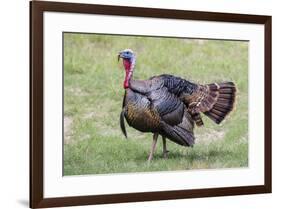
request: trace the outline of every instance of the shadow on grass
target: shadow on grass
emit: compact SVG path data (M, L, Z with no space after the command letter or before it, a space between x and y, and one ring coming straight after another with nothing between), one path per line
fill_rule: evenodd
M202 152L202 150L199 151L195 150L190 150L185 153L182 153L176 150L174 151L169 151L167 159L166 157L165 159L162 152L155 153L153 156L153 159L156 160L170 160L168 159L174 160L178 159L179 160L183 159L187 159L191 162L200 160L204 160L208 159L210 160L214 159L219 159L223 158L227 156L231 156L236 153L229 151L231 150L211 150L207 151L207 150ZM138 154L135 158L136 161L144 161L144 159L147 160L149 155L149 151L146 153L138 153Z

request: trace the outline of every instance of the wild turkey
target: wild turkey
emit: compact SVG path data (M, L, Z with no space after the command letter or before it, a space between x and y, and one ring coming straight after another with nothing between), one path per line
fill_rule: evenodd
M153 132L153 141L150 153L148 158L149 162L153 158L153 154L156 146L158 135L161 134L163 141L163 154L165 158L167 157L166 138L182 146L194 146L195 138L193 133L194 123L198 126L202 126L203 122L200 113L203 113L216 123L219 124L233 108L236 94L236 88L233 82L215 83L204 85L199 85L176 76L164 74L152 77L148 80L133 80L133 73L136 62L136 57L133 51L129 49L125 49L118 54L118 61L122 58L125 71L125 79L123 84L125 91L120 119L120 126L123 133L127 138L124 120L124 116L129 125L142 132Z

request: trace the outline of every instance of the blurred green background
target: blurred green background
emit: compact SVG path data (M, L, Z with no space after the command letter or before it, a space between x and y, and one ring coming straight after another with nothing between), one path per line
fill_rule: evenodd
M200 169L244 167L248 166L248 42L236 41L183 39L147 37L65 33L64 34L64 175L72 175L137 172ZM183 147L168 141L167 145L170 152L167 160L162 157L162 140L159 140L156 152L153 161L148 164L147 159L152 141L152 134L139 132L127 125L128 139L123 136L119 127L119 119L124 91L123 86L124 72L121 62L117 63L117 55L119 51L129 47L137 54L137 62L134 74L134 79L147 79L152 76L165 73L175 75L202 84L224 81L232 81L236 83L238 90L236 108L225 120L221 125L217 125L203 115L205 126L201 128L195 127L196 145L192 148Z

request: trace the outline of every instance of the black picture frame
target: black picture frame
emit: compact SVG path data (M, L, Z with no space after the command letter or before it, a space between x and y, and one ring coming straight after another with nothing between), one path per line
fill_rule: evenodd
M30 207L35 208L99 204L160 200L217 196L250 194L267 193L271 193L272 189L272 134L271 130L272 124L272 65L272 37L272 18L269 16L222 13L160 9L133 7L113 6L86 4L32 1L30 4ZM101 14L121 16L128 16L145 17L210 21L227 22L260 24L264 25L265 62L264 69L265 94L264 96L265 116L264 154L265 158L264 173L264 184L251 186L232 187L184 190L135 193L83 196L44 198L43 191L43 170L44 166L43 161L43 99L44 95L43 86L43 23L43 13L47 11L89 14Z

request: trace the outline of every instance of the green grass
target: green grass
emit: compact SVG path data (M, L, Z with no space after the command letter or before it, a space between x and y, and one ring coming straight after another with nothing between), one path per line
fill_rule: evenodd
M73 34L65 33L64 38L64 119L65 124L64 157L64 175L116 173L199 169L244 167L248 165L248 42L183 39L159 38L125 36L117 36L86 34ZM152 133L141 133L127 125L128 139L123 136L119 127L119 114L121 109L124 90L122 88L124 76L122 64L117 62L117 53L126 48L132 48L137 54L137 63L134 75L135 79L147 79L152 76L166 73L176 75L201 84L224 81L233 81L237 84L238 92L236 108L221 125L217 125L204 116L205 127L201 128L195 127L196 145L192 148L183 147L168 141L167 143L169 154L168 160L162 157L162 144L160 139L152 162L148 164L147 159L152 141Z

